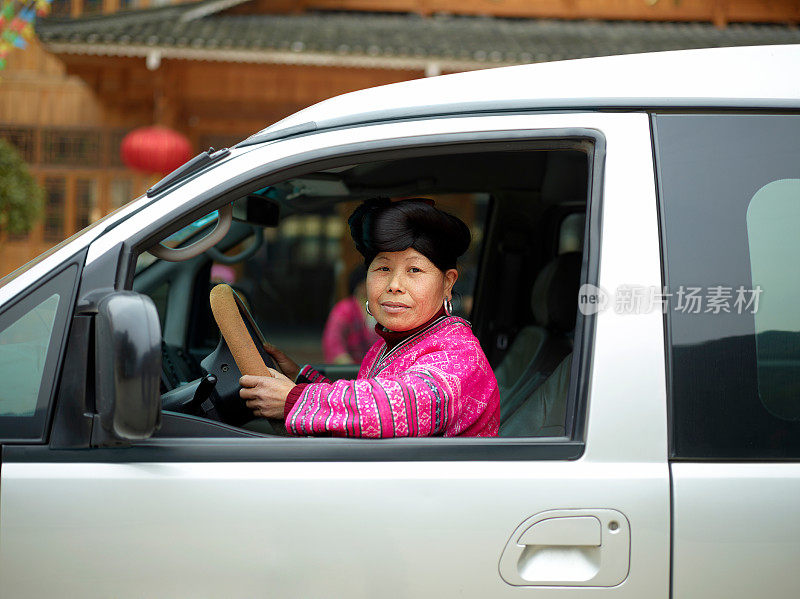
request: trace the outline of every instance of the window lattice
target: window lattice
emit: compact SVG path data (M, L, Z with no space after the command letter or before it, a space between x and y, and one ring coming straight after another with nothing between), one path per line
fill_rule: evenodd
M46 164L70 166L78 166L97 165L101 164L102 133L98 131L74 129L45 129L43 133L43 155L42 162Z
M130 130L124 129L105 130L101 129L34 128L0 124L0 139L5 139L18 149L27 163L51 166L63 166L89 168L100 167L125 168L120 151L122 141ZM236 136L235 141L241 140Z
M64 228L66 185L66 181L65 177L47 177L44 181L44 186L46 194L45 201L45 208L43 232L44 239L49 242L59 242L64 239Z
M80 230L88 226L100 218L99 208L97 198L97 179L90 179L78 178L76 181L76 229Z
M133 198L133 182L129 179L116 179L111 181L110 191L111 209L113 210L118 208L125 204Z
M35 156L36 130L32 128L18 127L0 127L0 137L8 142L16 148L20 153L24 161L28 163L34 162Z
M109 133L107 138L108 146L108 151L105 153L108 166L115 167L124 167L125 165L121 156L121 145L124 138L129 132L129 130L114 130Z
M102 0L84 0L83 5L83 14L89 15L92 14L98 14L102 12L103 3Z
M50 16L55 17L62 18L69 17L71 13L71 0L52 0L50 7Z

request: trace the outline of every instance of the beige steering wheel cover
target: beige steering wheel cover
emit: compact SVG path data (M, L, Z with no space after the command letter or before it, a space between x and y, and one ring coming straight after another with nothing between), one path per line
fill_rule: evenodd
M213 315L222 334L240 371L243 375L272 376L257 349L254 341L248 330L240 313L237 303L237 297L233 289L228 284L218 284L210 291L210 304Z

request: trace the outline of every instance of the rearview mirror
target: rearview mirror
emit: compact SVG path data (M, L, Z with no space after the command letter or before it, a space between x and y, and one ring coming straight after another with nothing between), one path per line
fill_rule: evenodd
M238 200L233 203L233 218L236 220L263 227L273 228L278 226L280 215L279 205L270 199L266 197L256 194L251 194L246 197Z
M107 444L114 441L131 441L149 438L160 427L161 417L160 378L161 370L161 333L158 313L154 304L149 297L130 291L112 292L98 302L95 329L96 405L102 431L93 431L93 444Z

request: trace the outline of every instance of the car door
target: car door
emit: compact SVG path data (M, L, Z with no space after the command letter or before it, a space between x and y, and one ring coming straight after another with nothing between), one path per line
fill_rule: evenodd
M83 286L128 286L134 256L166 231L233 197L226 193L264 177L319 161L406 148L536 141L541 144L581 143L591 156L589 215L584 253L584 308L579 318L564 436L539 438L370 440L231 436L227 432L175 438L161 436L125 447L56 448L45 445L4 448L0 502L0 579L12 596L360 597L393 596L667 597L669 593L670 511L663 326L660 310L627 312L602 301L606 291L631 284L661 288L657 214L649 122L646 114L586 113L480 116L389 123L327 131L265 144L236 154L224 165L198 176L134 214L90 246Z

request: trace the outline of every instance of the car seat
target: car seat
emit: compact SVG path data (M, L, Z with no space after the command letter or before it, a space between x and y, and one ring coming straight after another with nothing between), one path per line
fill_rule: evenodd
M560 363L545 381L512 413L500 424L499 435L503 437L524 437L563 436L565 432L567 397L569 388L572 357L571 352Z
M582 258L580 252L568 252L558 256L545 266L537 277L531 293L531 305L537 324L525 327L518 333L502 362L495 370L500 394L501 424L542 384L572 350L572 334L575 324Z

